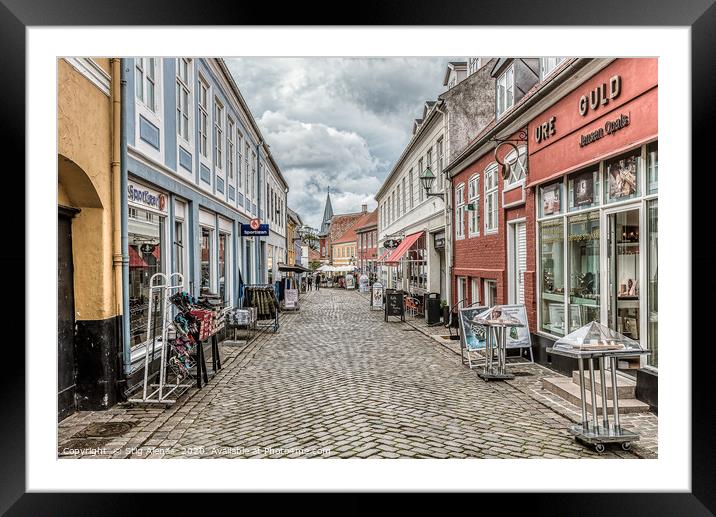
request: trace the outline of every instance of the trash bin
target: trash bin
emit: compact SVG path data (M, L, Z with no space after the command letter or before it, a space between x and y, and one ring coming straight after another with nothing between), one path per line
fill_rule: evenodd
M426 293L423 298L423 303L426 325L432 325L440 323L441 319L440 298L438 293Z

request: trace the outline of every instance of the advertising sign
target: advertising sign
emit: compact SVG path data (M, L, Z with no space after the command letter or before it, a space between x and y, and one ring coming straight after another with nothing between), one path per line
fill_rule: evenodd
M480 325L473 328L471 322L474 317L487 309L485 306L479 306L459 310L460 339L463 347L471 350L486 349L486 331L485 327Z
M348 273L345 277L345 283L346 289L354 289L355 287L355 279L353 275Z
M463 346L471 350L482 349L486 347L485 341L487 333L483 326L471 324L472 319L481 312L489 310L485 307L476 308L460 309L460 316L461 338ZM517 319L525 326L521 327L507 327L506 348L531 348L531 342L525 305L500 305L503 314Z
M133 182L128 180L127 193L127 197L128 203L134 206L138 206L145 209L156 211L163 214L167 214L167 204L165 195L155 190Z
M359 288L360 292L368 292L369 290L369 279L367 275L366 274L362 274L359 279Z
M285 292L284 305L286 309L298 309L298 289L286 289Z
M401 321L405 321L404 310L404 294L401 292L386 292L385 317L385 321L388 321L388 317L400 317Z
M382 283L377 282L372 285L371 300L371 309L376 310L383 310L383 297L384 289Z

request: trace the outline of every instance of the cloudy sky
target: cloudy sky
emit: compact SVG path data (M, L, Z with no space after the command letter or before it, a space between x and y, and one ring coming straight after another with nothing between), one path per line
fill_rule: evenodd
M362 203L367 203L370 210L376 206L373 196L408 142L411 135L413 120L422 116L423 104L443 92L442 82L448 58L255 58L225 59L289 185L289 206L300 214L305 224L319 228L327 189L330 184L334 213L359 211Z

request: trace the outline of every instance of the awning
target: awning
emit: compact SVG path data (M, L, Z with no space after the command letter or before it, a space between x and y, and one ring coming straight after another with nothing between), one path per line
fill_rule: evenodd
M392 252L393 251L392 249L388 249L378 258L376 262L379 263L383 263L386 259Z
M129 255L129 267L140 267L144 268L146 267L150 267L134 247L130 245L128 249Z
M386 264L397 264L399 261L407 251L425 232L422 231L407 235L400 244L391 254L387 259L385 259Z
M278 270L281 272L295 272L300 273L311 272L311 270L297 264L291 265L280 263L278 265Z

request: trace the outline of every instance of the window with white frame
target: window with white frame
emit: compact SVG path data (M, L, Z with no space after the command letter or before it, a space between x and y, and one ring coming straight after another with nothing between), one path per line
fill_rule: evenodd
M473 277L471 280L471 303L474 305L478 305L480 300L479 299L479 279Z
M442 191L443 187L444 180L443 173L444 163L444 159L443 138L438 139L436 144L437 160L437 169L435 173L438 178L437 181L437 187L438 191Z
M395 193L396 195L396 213L398 218L402 216L401 207L401 194L400 185L399 183L397 184Z
M177 133L188 145L190 140L190 121L189 102L191 90L189 85L191 84L190 73L190 59L180 57L177 61L176 99L177 117Z
M471 74L475 73L480 67L480 59L479 57L477 58L469 58L469 72L467 73Z
M201 156L208 158L208 99L209 85L202 79L199 80L199 100L198 104L199 122L199 149Z
M468 215L469 221L468 226L469 236L478 236L480 233L479 210L480 206L479 181L479 175L475 175L470 178L468 185L468 203L471 205L468 210L469 216Z
M215 98L214 123L214 152L215 164L218 169L223 169L223 116L224 110L223 106L219 100Z
M506 156L504 161L510 164L510 177L505 181L509 185L513 184L525 179L527 174L527 146L520 146L517 151L513 150Z
M147 108L153 112L157 111L158 105L156 96L157 86L157 70L158 60L155 58L135 58L135 90L137 99L141 101Z
M412 209L414 206L414 189L413 174L413 170L412 167L409 171L408 175L409 179L409 190L410 208ZM419 186L419 181L418 184Z
M465 185L463 184L458 185L455 191L455 231L456 239L460 239L464 238L464 225L465 199L464 195Z
M552 72L560 63L566 59L565 57L548 57L544 58L540 58L540 76L542 80Z
M514 65L510 65L507 69L497 80L497 116L498 118L505 112L511 108L514 104Z
M424 198L424 189L423 189L419 178L423 175L424 167L424 163L423 158L420 158L418 162L418 181L419 187L418 192L419 190L418 202L422 202Z
M227 146L226 150L227 156L227 173L228 179L233 185L234 175L234 129L235 125L233 120L229 117L227 119Z
M257 158L256 153L252 151L251 156L251 172L249 185L249 189L247 195L253 198L255 183L256 185L257 173Z
M248 137L245 143L244 164L245 177L244 192L246 196L250 197L249 184L249 180L250 172L249 165L250 147Z
M242 155L243 137L241 133L237 127L237 138L236 142L237 156L236 168L237 174L237 185L240 190L242 186Z
M498 229L498 181L497 174L498 168L496 162L487 167L484 173L485 203L484 201L485 229L485 233L495 233Z
M407 200L406 183L406 179L404 176L402 179L402 201L403 213L407 213L408 208L407 205Z

